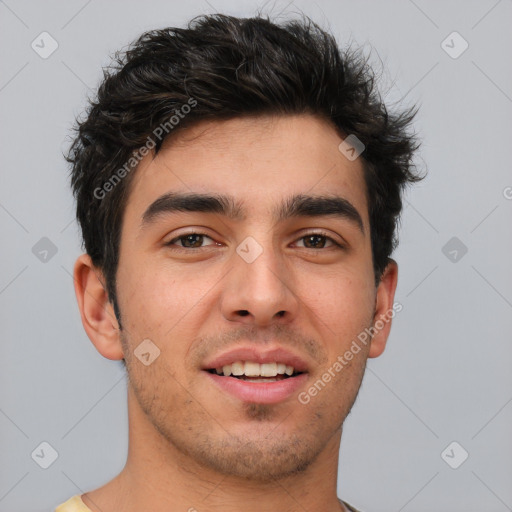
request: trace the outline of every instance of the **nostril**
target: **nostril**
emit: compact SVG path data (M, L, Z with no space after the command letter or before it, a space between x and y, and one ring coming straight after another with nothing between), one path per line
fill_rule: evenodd
M238 313L242 316L246 316L250 313L246 310L242 310Z

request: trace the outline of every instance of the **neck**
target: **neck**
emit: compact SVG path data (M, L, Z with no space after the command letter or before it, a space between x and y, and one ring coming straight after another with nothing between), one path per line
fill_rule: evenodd
M103 487L83 496L83 501L94 512L112 512L119 509L128 512L147 510L154 512L186 511L191 512L213 511L234 512L259 512L263 510L301 511L306 510L322 510L328 512L338 512L343 509L337 497L337 483L338 461L341 436L341 429L329 440L321 453L305 470L278 480L259 482L239 477L221 474L198 463L174 447L151 424L139 406L129 386L128 398L129 418L129 447L126 465L119 475Z

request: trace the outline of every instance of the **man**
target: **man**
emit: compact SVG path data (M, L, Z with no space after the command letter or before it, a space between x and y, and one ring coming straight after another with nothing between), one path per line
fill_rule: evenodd
M413 173L412 157L419 144L407 130L416 112L389 115L373 86L373 74L358 52L341 54L333 38L308 19L278 25L261 17L244 20L216 14L192 20L187 29L171 28L144 33L106 74L85 120L80 122L67 159L72 165L72 182L86 253L79 257L74 267L75 289L84 328L101 356L125 362L128 375L129 447L126 465L120 474L100 488L69 499L57 511L129 512L222 511L356 511L337 496L338 457L343 424L356 398L368 359L383 353L396 309L397 263L389 257L397 243L395 232L404 186L422 178Z

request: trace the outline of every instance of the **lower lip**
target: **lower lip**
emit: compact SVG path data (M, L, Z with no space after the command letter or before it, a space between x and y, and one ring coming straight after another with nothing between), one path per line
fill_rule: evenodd
M279 381L255 383L242 380L231 377L220 376L216 374L205 372L208 377L218 386L225 391L244 402L271 404L283 401L293 395L299 388L303 386L307 379L307 373L300 374L295 377L290 377Z

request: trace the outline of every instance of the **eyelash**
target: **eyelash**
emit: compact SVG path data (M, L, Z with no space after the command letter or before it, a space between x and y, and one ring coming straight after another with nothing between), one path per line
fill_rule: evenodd
M174 250L179 251L189 252L197 250L203 249L206 247L189 248L177 246L178 247L172 247L175 241L177 241L191 235L196 235L203 236L207 238L213 239L204 233L192 231L188 233L184 233L179 236L174 238L168 242L163 245L170 247ZM334 244L335 248L342 249L346 248L341 244L339 243L331 237L325 232L311 232L304 235L298 238L297 240L301 240L307 237L312 236L320 236L325 238L330 241ZM328 248L322 248L318 249L305 247L303 248L316 251L330 249Z

